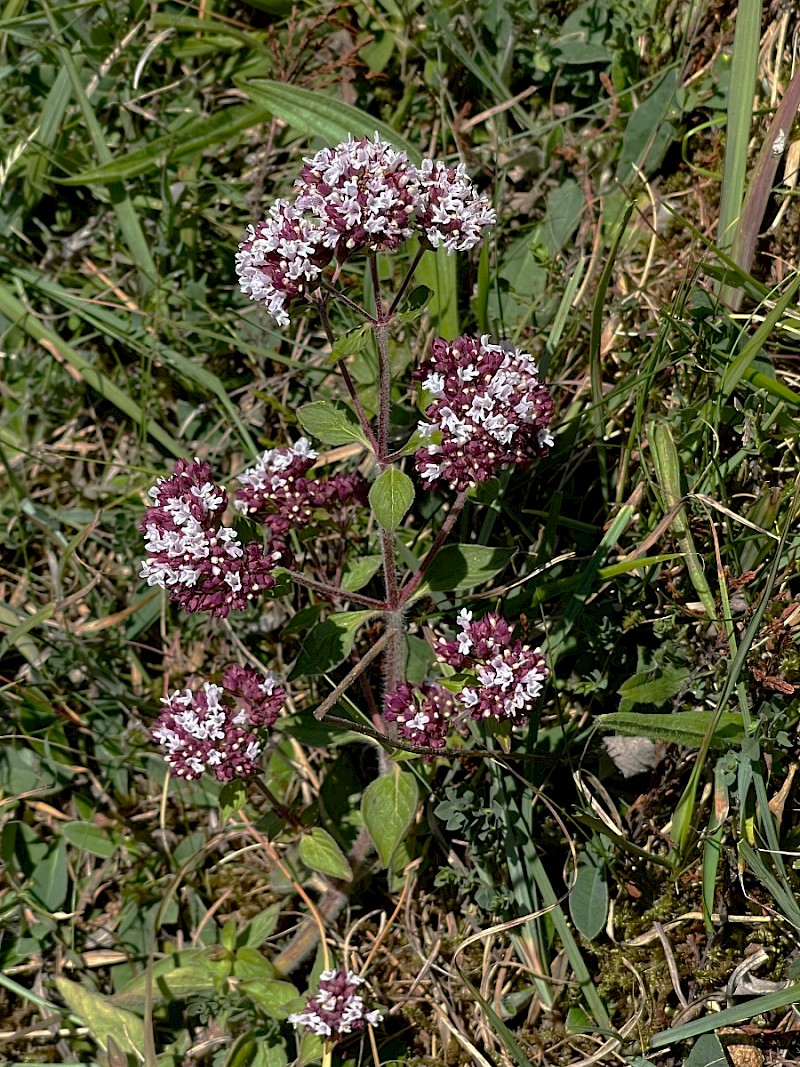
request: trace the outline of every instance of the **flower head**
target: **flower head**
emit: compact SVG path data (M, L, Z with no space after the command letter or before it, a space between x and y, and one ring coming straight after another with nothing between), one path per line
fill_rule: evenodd
M457 671L472 668L478 685L465 685L457 696L460 704L477 720L490 718L518 725L525 721L542 689L549 672L541 652L513 638L509 624L498 613L490 613L473 623L471 612L462 611L458 617L460 631L455 640L441 639L438 646L439 656Z
M356 1031L363 1030L366 1024L374 1026L382 1020L383 1014L377 1009L367 1011L362 997L357 992L358 987L363 984L363 980L352 972L341 969L321 972L318 993L310 998L303 1012L289 1015L288 1022L297 1027L301 1027L333 1042Z
M295 186L297 208L320 219L323 246L334 250L340 262L357 251L393 251L412 234L419 198L417 170L409 162L406 154L380 139L376 133L375 139L348 140L332 148L325 148L306 160Z
M402 683L385 697L383 716L387 722L396 722L399 736L417 745L434 748L444 748L449 722L455 707L453 696L441 685L427 682L418 688Z
M250 226L236 256L236 269L242 291L252 299L265 305L269 313L279 325L286 326L290 323L287 306L292 299L317 289L325 265L332 255L324 244L325 231L320 220L286 200L278 200L272 205L267 219Z
M507 349L489 342L487 335L479 340L463 335L451 343L438 337L431 345L432 356L412 375L433 398L425 414L432 422L421 428L430 435L437 431L441 434L441 444L433 441L417 450L415 457L418 472L427 485L442 481L459 491L489 479L498 471L513 465L524 466L535 457L546 455L553 442L547 428L552 412L552 401L546 387L539 381L537 367L533 359L519 349Z
M257 729L273 725L287 694L271 673L262 675L249 668L231 666L224 673L221 686L205 681L199 691L177 690L162 700L163 708L152 730L152 737L165 751L164 757L174 775L191 780L199 778L206 770L222 782L258 771L257 759L263 748Z
M228 502L225 490L212 482L209 464L179 460L171 477L159 480L148 492L153 503L147 510L142 526L148 558L143 561L140 576L150 584L162 586L187 612L208 611L215 616L224 617L232 610L243 610L255 595L272 587L276 582L271 573L282 555L276 544L267 553L261 545L253 543L242 545L235 530L222 524L222 516Z
M366 503L369 487L365 479L359 474L341 474L325 479L306 477L318 456L306 438L300 438L293 446L270 449L263 453L256 464L244 471L239 477L240 488L235 495L234 505L242 514L258 519L279 539L292 528L310 522L314 508L322 508L333 512L335 517L341 518L343 510L356 505Z
M485 230L496 222L496 212L491 208L488 198L477 193L462 163L456 168L448 167L444 162L424 159L418 172L420 192L417 225L433 248L444 247L448 253L469 250L481 241Z

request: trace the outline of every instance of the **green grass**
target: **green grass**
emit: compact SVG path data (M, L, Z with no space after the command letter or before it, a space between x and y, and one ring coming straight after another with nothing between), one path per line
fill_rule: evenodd
M790 797L800 666L793 613L798 567L798 353L793 198L782 226L742 256L738 234L785 201L758 155L771 115L767 73L790 85L789 52L757 69L759 4L721 10L719 28L695 5L469 3L356 3L349 7L259 4L7 1L0 11L0 205L6 237L0 268L0 518L0 696L5 727L0 762L0 971L0 1057L12 1062L282 1064L321 1062L312 1041L298 1049L283 1006L321 970L316 911L332 958L368 970L376 1001L393 1010L375 1034L380 1064L412 1064L576 1062L595 1053L681 1064L699 1037L755 1020L771 1028L797 999L794 985L730 1004L723 990L751 944L768 947L758 979L794 982L800 829ZM436 292L424 318L407 324L393 357L400 367L422 356L434 332L486 331L536 354L556 397L556 446L549 458L474 494L453 539L501 548L510 562L487 585L453 594L438 586L415 604L415 671L426 672L426 635L463 604L477 612L500 605L547 653L554 677L530 726L508 738L469 734L462 744L494 755L402 763L424 802L388 874L360 835L360 797L379 774L375 744L310 714L346 671L338 665L295 684L292 709L264 765L267 787L306 823L327 831L355 874L343 888L303 862L299 834L256 792L232 798L212 782L171 784L147 734L162 695L239 659L288 674L320 612L300 591L223 624L181 615L139 581L144 491L180 457L202 456L229 482L262 449L299 435L297 408L310 400L342 396L323 335L309 314L282 332L237 292L232 260L244 226L289 189L300 157L345 135L377 131L416 154L461 159L498 208L499 224L480 254L426 257L417 280ZM601 715L659 743L644 773L625 779L605 751ZM424 554L448 498L418 497L404 536L404 564ZM354 686L336 711L370 723L369 694ZM350 359L368 408L375 398L367 355ZM373 1062L371 1044L336 1051L333 1063ZM396 391L396 425L416 419L409 393ZM353 647L364 653L379 632L364 626ZM690 1021L680 999L701 1005Z

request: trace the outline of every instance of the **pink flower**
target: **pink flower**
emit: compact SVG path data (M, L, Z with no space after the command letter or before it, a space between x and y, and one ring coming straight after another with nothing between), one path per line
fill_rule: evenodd
M171 477L159 480L148 492L153 504L147 510L142 526L148 558L143 561L140 575L150 586L159 585L167 590L170 597L188 612L207 611L218 617L225 617L232 610L243 610L256 595L272 587L276 582L271 573L281 558L280 546L274 543L268 553L259 543L242 544L235 530L222 524L222 516L227 504L226 491L212 482L209 464L179 460Z
M259 729L273 725L287 694L271 673L259 674L250 668L231 666L224 673L221 686L205 681L199 691L177 690L162 700L163 708L152 730L152 737L165 751L164 758L175 776L193 780L208 772L221 781L257 773L262 746Z
M419 198L417 170L409 162L405 153L380 140L376 133L375 139L348 140L332 148L325 148L304 162L300 178L295 184L297 208L321 220L322 242L326 248L333 249L340 262L357 251L393 251L412 235Z
M448 253L469 250L482 240L484 231L496 223L496 212L491 208L488 197L477 194L462 163L456 168L448 167L443 162L424 159L418 172L420 193L416 224L433 248L444 247Z
M552 401L546 387L539 381L537 367L533 359L519 349L507 349L489 342L487 335L479 339L463 336L450 343L438 337L431 343L432 358L425 361L413 375L432 398L425 415L432 421L419 427L432 441L417 450L415 457L418 473L427 485L441 481L460 491L476 483L486 481L499 471L510 466L525 466L535 457L547 455L553 440L547 428L552 412Z
M282 538L293 528L306 525L311 521L314 510L320 508L330 512L333 520L343 523L350 508L367 503L369 485L360 474L340 474L327 479L307 476L318 455L306 438L300 438L293 446L272 449L263 453L256 464L244 471L238 478L241 487L235 494L234 506L243 514L258 520L277 538Z
M363 980L352 972L340 969L324 971L320 976L318 993L310 998L303 1012L289 1015L288 1022L297 1027L301 1027L332 1042L352 1033L364 1029L365 1025L376 1026L384 1017L378 1009L367 1011L362 996L356 992Z
M549 673L545 660L539 649L534 649L513 637L508 623L498 613L490 613L473 623L471 612L463 610L458 617L460 631L455 640L440 639L438 647L439 656L457 671L472 670L477 684L466 684L457 696L458 702L477 720L490 718L519 725L528 717Z
M305 295L318 287L324 267L331 257L331 252L324 247L325 232L321 220L307 214L305 210L285 200L278 200L272 206L267 219L247 228L247 234L236 255L236 269L242 291L253 300L263 303L269 313L280 326L290 325L287 306L294 298Z
M417 687L402 683L385 697L383 716L387 722L396 722L399 736L416 745L434 748L444 748L450 718L455 707L453 696L441 684L427 683Z

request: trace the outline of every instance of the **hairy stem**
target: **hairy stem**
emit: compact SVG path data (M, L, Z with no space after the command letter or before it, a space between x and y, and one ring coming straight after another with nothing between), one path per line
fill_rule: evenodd
M330 600L342 599L378 611L386 611L389 605L385 602L345 590L339 587L318 582L292 570L286 570L292 581L301 586L309 589Z
M384 649L390 642L393 636L392 631L388 630L378 639L335 688L314 711L315 718L320 721L325 717L328 711L360 676L369 665Z
M306 829L299 817L278 800L266 784L259 777L255 776L247 780L257 788L268 801L275 811L278 816L283 819L296 829L306 832Z

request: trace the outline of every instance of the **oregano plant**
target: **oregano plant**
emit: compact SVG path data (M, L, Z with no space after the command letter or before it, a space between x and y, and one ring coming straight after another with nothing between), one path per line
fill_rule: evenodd
M350 658L352 666L314 708L316 717L370 736L380 744L379 774L363 793L363 834L348 858L325 830L292 823L305 836L301 853L310 866L344 883L374 844L381 864L389 868L417 811L417 778L390 757L398 749L421 759L420 772L488 729L504 735L527 721L549 673L542 651L529 646L499 612L462 609L425 630L431 653L427 677L412 680L407 669L409 638L417 607L438 590L458 593L490 580L507 562L508 552L474 544L449 544L460 517L481 484L549 453L552 401L530 354L485 336L435 337L421 359L397 352L394 332L421 315L431 292L413 280L425 251L467 252L481 242L496 219L488 198L477 191L464 169L426 158L419 167L377 135L324 149L303 162L291 198L275 201L264 220L248 228L235 260L241 288L284 329L298 307L317 313L330 350L329 366L341 376L344 400L314 399L296 412L302 435L265 451L239 475L229 497L206 462L182 460L149 491L150 503L142 525L147 553L140 576L160 587L185 611L223 619L295 585L331 610L315 627L294 671L314 676ZM279 728L287 687L271 673L233 663L218 678L168 694L152 732L174 776L190 780L209 774L221 781L260 780L261 762L272 732ZM316 992L288 1021L332 1043L382 1019L358 991L363 979L347 970L325 967ZM348 720L329 713L357 682L364 709ZM333 471L319 460L321 447L348 446L349 467ZM414 391L417 423L393 420L393 402ZM367 386L351 372L350 359L372 364L374 384ZM443 521L422 518L439 511L419 505L434 492L446 501ZM386 279L398 273L386 261L394 257L407 267L388 292ZM374 638L365 649L358 636L367 623ZM288 814L262 783L279 814Z

